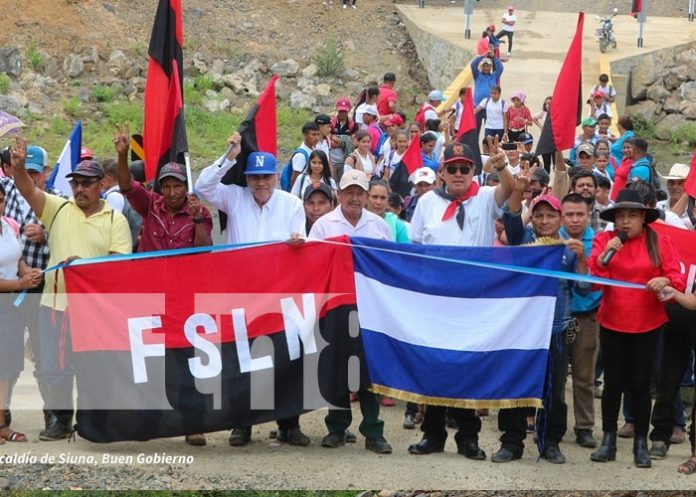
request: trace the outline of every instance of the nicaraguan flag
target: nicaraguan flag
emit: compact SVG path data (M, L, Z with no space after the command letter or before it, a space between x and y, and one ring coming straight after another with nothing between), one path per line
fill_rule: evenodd
M78 121L71 133L47 182L48 187L56 189L71 198L73 194L66 175L72 172L80 160L80 154L82 138L82 122Z
M558 283L556 279L458 263L451 260L473 261L479 264L500 264L560 270L564 246L481 248L407 245L362 238L352 238L356 291L361 334L371 383L375 392L420 403L468 408L541 407ZM400 252L385 253L374 248L396 249Z

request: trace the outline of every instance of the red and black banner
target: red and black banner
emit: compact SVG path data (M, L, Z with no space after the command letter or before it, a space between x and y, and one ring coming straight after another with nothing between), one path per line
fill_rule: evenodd
M417 137L412 139L410 144L396 168L389 178L389 183L391 190L398 193L403 197L409 196L412 187L409 181L410 175L423 165L423 159L420 145L420 141Z
M481 155L478 138L478 132L476 127L475 108L473 101L473 89L467 87L465 91L465 100L463 106L462 113L456 138L457 141L468 146L473 152L475 167L475 175L480 174L482 170Z
M574 144L576 128L580 122L582 111L582 43L584 20L584 13L580 11L575 33L565 58L554 88L551 105L545 121L536 151L536 155L571 149Z
M144 147L146 179L150 180L156 178L159 167L168 162L174 161L184 163L184 154L188 149L183 109L183 33L181 0L160 0L155 18L148 53L148 67L144 100Z
M359 358L362 385L369 386L360 336L349 332L351 324L357 328L353 267L350 247L309 242L300 248L279 244L208 253L75 265L64 270L69 296L68 311L78 391L77 427L79 435L93 442L140 440L222 430L291 417L327 405L348 407L348 366L352 356Z
M681 229L662 223L654 223L650 226L656 231L671 238L677 250L679 257L681 269L686 279L686 293L696 292L696 232Z

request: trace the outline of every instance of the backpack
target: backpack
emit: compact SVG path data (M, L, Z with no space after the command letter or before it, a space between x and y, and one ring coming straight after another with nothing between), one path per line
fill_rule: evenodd
M425 131L425 115L426 111L431 110L436 110L433 106L427 103L423 103L416 113L414 119L414 121L419 127L422 133Z
M134 249L137 245L139 236L143 220L141 216L134 210L127 198L124 197L124 204L122 212L121 212L126 219L131 233L132 242ZM116 192L115 190L106 194L105 199L110 194Z
M381 149L385 142L389 139L389 135L385 132L380 129L381 134L377 142L377 145L374 154L375 156L379 156Z
M348 128L346 134L351 135L357 131L358 127L353 119L349 118L348 123ZM339 129L338 126L339 124L336 116L332 116L331 118L332 134L338 134Z
M289 159L285 164L282 169L280 177L280 181L281 189L287 192L290 192L292 188L292 184L291 184L293 168L292 167L292 160L297 153L301 153L304 157L306 162L308 161L309 157L308 153L302 148L297 148L291 155Z

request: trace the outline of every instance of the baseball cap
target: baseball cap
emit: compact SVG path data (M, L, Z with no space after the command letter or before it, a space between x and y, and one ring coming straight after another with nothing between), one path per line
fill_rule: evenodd
M315 118L314 122L318 125L322 125L331 124L331 117L325 114L318 114Z
M522 143L525 144L531 144L535 141L531 134L524 132L519 135L517 141Z
M47 155L45 150L41 147L34 145L29 145L27 148L27 152L25 164L26 169L29 170L39 172L43 172L45 167L47 166Z
M377 106L373 104L368 104L370 105L366 105L363 111L363 114L373 115L374 116L378 116L379 114L378 113Z
M93 159L94 155L91 149L87 147L81 147L80 154L80 159L82 160L89 159Z
M396 76L395 74L391 72L386 72L383 78L383 81L388 82L392 82L396 81Z
M589 154L587 155L593 156L595 151L595 148L593 144L586 142L578 146L577 150L577 154L584 153Z
M439 90L434 90L430 92L428 96L428 100L433 101L440 101L444 100L444 98L443 93Z
M470 164L474 164L473 154L472 150L468 145L464 144L459 144L463 149L462 153L456 153L452 144L445 148L444 155L444 164L463 162L466 162Z
M167 177L172 177L181 181L185 183L187 182L187 177L185 167L184 165L174 162L169 162L162 166L159 173L158 178L158 182L160 182Z
M416 169L410 176L408 181L415 185L419 183L423 182L427 183L431 185L435 182L436 178L435 172L431 168L427 167L423 167Z
M581 126L595 126L597 125L597 121L593 118L589 117L584 119L581 121Z
M76 168L70 173L65 176L68 178L79 176L88 177L95 177L100 179L104 178L105 174L104 170L100 163L94 160L88 159L87 160L83 160L77 164Z
M598 90L598 91L593 92L592 95L593 98L604 98L604 93Z
M324 194L331 202L334 199L333 192L329 186L322 182L315 182L307 186L303 195L303 201L307 201L312 194L316 192L320 192Z
M340 98L336 103L336 110L339 111L349 111L351 108L351 103L349 99L345 98Z
M253 152L248 156L244 173L246 175L268 175L276 173L276 158L271 154L267 152Z
M546 194L548 195L542 195L536 198L533 203L532 208L533 211L540 203L546 203L554 210L560 213L561 211L561 204L559 200L555 196Z
M550 177L548 173L542 168L537 168L534 172L531 177L531 181L538 181L543 184L548 185L550 182Z
M391 118L387 120L384 124L386 127L395 125L397 126L401 126L405 123L404 122L403 118L398 114L393 114Z
M340 185L339 184L340 190L344 190L349 187L353 185L359 186L367 192L369 188L369 179L366 174L362 171L358 170L353 170L343 174L341 178Z
M496 31L496 27L495 24L490 24L487 28L487 30L492 31Z
M662 177L663 179L670 180L683 180L687 178L691 169L688 165L680 163L675 163L670 169L668 174Z

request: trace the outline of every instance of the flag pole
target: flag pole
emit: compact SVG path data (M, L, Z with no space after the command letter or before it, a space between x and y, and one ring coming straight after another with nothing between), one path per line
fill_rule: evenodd
M184 156L186 172L187 179L188 191L189 194L193 193L193 187L192 174L190 160L190 156L188 152L184 152Z

